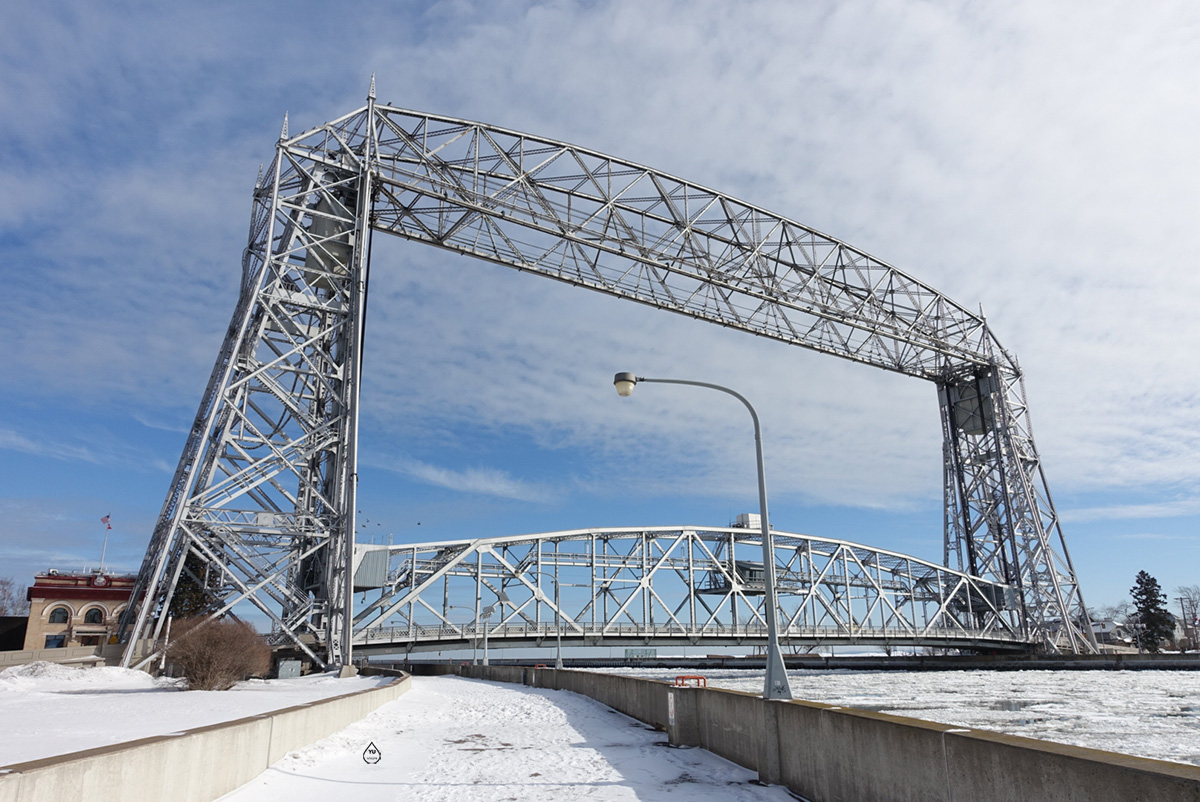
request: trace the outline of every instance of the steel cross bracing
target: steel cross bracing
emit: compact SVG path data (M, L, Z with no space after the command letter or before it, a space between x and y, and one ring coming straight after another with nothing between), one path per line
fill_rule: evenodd
M983 319L915 279L835 239L754 206L655 170L567 144L490 126L375 104L373 88L366 107L296 137L282 131L274 161L256 186L249 246L244 257L242 293L139 574L135 605L123 623L127 662L155 648L179 581L196 581L184 567L188 552L202 559L214 615L247 601L269 615L278 635L324 664L348 660L348 571L355 511L357 400L371 231L381 231L930 381L938 387L946 448L946 564L1013 588L1025 638L1055 650L1094 650L1082 598L1032 438L1019 365L995 340Z
M766 642L761 532L744 528L657 527L580 530L525 536L394 546L363 546L359 549L388 554L388 572L377 596L355 616L355 650L379 653L439 650L476 646L485 635L496 646L552 645L558 636L571 645L754 645ZM1017 649L1028 647L1010 588L912 557L844 541L774 532L780 637L790 647L843 643Z
M133 627L125 664L151 650L160 636L189 551L199 556L210 570L204 580L212 601L210 613L217 616L246 601L268 616L277 632L322 665L347 663L350 649L350 584L355 511L357 404L367 269L367 234L374 148L366 113L298 143L288 141L286 119L274 163L256 187L249 244L243 262L242 294L140 571L133 598L140 599Z

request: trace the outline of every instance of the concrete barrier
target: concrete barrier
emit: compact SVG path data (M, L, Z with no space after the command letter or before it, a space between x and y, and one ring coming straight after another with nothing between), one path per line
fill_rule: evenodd
M19 666L41 661L55 663L67 663L77 665L101 665L105 663L105 659L101 653L101 647L91 646L73 647L12 651L0 652L0 670L15 666Z
M54 757L0 767L0 802L47 802L66 799L108 798L131 802L156 802L167 799L189 802L208 802L246 783L290 751L312 743L342 729L386 703L393 701L411 688L411 679L405 675L382 687L347 694L242 719Z
M758 772L762 782L783 785L810 802L889 802L909 800L943 800L947 802L1090 802L1137 800L1148 802L1200 801L1200 766L1161 761L812 702L763 701L758 695L720 689L672 687L664 682L590 672L498 666L460 666L457 671L464 676L572 691L586 695L647 724L665 730L672 744L698 746Z

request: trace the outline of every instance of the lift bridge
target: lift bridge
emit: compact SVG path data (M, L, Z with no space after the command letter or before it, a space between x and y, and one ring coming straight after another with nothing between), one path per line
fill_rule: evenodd
M1086 652L1097 646L1032 434L1022 371L982 318L931 287L850 245L775 213L658 170L552 139L376 102L373 78L365 107L295 136L285 115L273 162L256 183L239 298L120 625L125 666L148 662L160 646L178 589L200 587L212 618L252 606L270 620L275 641L303 651L319 666L346 665L354 648L427 648L472 640L477 633L510 645L561 637L572 643L752 643L762 635L763 613L752 531L734 528L595 530L390 548L386 559L355 543L359 398L372 233L390 235L928 381L935 387L941 415L944 473L943 566L851 543L780 533L773 552L781 586L776 613L787 644L831 639ZM367 586L383 595L355 612L356 563Z

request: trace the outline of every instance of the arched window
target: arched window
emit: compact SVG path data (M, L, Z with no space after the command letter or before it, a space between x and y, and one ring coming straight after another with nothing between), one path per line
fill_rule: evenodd
M84 624L104 624L104 615L103 610L96 608L92 608L85 613Z
M51 611L49 618L49 623L56 624L64 624L68 622L69 618L69 610L65 607L58 607Z

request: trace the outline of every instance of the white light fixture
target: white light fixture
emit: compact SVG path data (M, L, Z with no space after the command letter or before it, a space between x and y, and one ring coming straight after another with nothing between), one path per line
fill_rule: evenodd
M638 380L634 374L629 372L622 372L616 374L614 378L614 385L618 393L622 397L629 397L632 393L635 386Z

